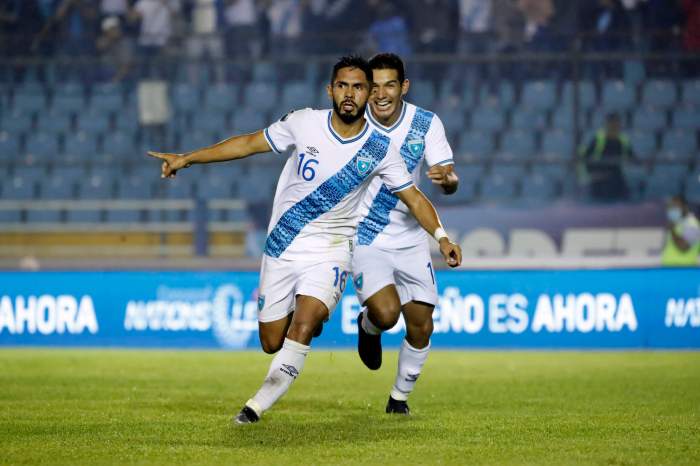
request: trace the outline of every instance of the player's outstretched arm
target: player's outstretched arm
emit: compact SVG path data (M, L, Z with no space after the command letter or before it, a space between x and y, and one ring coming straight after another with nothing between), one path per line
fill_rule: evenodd
M148 155L163 160L161 177L173 177L179 169L188 167L193 164L212 163L240 159L258 153L269 152L271 149L262 131L254 133L237 136L232 137L211 146L183 154L169 153L164 153L149 151Z
M461 248L456 244L450 241L443 229L438 215L433 205L423 193L414 186L409 188L395 193L397 197L407 205L413 215L424 229L438 240L441 252L447 263L450 267L456 267L460 265L462 260Z
M428 178L430 178L433 184L437 184L440 185L444 193L449 195L454 193L457 191L459 180L457 175L454 171L454 167L451 163L450 165L435 165L431 167L427 173Z

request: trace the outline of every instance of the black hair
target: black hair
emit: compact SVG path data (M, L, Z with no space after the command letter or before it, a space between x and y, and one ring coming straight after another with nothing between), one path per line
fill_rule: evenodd
M330 83L332 85L336 78L339 70L343 68L357 68L361 70L365 73L367 79L371 84L372 78L372 74L371 69L367 60L360 56L356 55L342 56L335 64L333 67Z
M374 56L369 60L369 64L372 70L389 69L397 71L399 83L403 83L405 79L405 66L403 60L397 55L393 53L381 53Z

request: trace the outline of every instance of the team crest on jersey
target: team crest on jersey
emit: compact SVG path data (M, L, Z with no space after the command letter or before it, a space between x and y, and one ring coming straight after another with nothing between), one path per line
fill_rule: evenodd
M260 295L258 298L257 304L258 306L258 310L261 311L264 307L265 301L265 297L264 295Z
M421 155L424 149L424 139L421 138L417 139L412 139L406 142L410 151L414 156L418 156Z
M359 175L363 175L367 174L370 170L372 163L372 158L367 155L358 155L356 158L356 168Z

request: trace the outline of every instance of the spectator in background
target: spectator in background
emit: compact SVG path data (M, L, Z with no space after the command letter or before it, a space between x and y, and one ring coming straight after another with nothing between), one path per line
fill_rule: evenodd
M523 42L525 26L525 19L522 12L517 6L516 0L492 0L492 15L495 34L496 32L496 50L501 53L512 53L520 49Z
M124 35L121 26L121 22L118 16L110 16L102 19L102 33L97 42L97 48L103 60L101 66L101 76L98 78L102 81L117 82L125 80L129 74L133 64L133 50L131 42Z
M411 35L414 39L415 50L419 53L449 53L454 52L454 38L456 31L456 11L453 7L453 3L449 0L413 0L410 7L411 27Z
M618 0L598 0L583 8L581 14L581 30L587 35L584 45L587 50L593 52L617 52L629 44L630 24L627 12ZM613 60L606 62L598 62L591 64L588 68L591 74L596 77L620 78L622 74L622 68L619 60Z
M271 54L275 57L295 56L299 55L301 48L301 43L303 12L301 0L271 0L266 12L269 23L270 33L270 40L269 44Z
M683 44L686 51L693 52L700 52L700 0L682 0L682 7L685 19L683 30Z
M120 22L126 19L129 9L129 0L100 0L100 14L104 17L115 16L120 18Z
M35 0L0 0L0 32L2 39L0 43L0 56L28 56L32 50L32 39L41 31L44 20L53 14L53 10L44 13L42 5ZM49 53L48 49L42 51Z
M372 19L369 15L367 3L363 0L306 0L304 11L304 29L308 41L303 45L308 52L327 54L342 52L351 53L357 50L351 45L360 41L365 37L361 32L365 30Z
M140 22L140 27L138 39L138 52L139 58L142 62L142 76L153 76L153 70L151 60L156 59L161 56L173 33L173 15L180 11L180 0L138 0L129 12L129 20L133 23Z
M35 39L34 48L40 47L42 42L48 39L50 34L55 34L55 41L58 46L57 52L63 56L72 58L86 56L94 56L96 52L96 41L99 34L99 12L96 5L91 0L62 0L58 5L53 16L49 18Z
M374 19L369 26L368 32L374 50L389 53L394 53L402 57L406 57L410 56L412 51L410 43L408 25L405 17L401 15L393 3L383 0L369 0L370 17Z
M235 58L247 58L251 57L257 60L262 55L263 45L260 28L258 24L259 12L254 0L226 0L224 13L225 25L225 40L228 56Z
M667 237L665 246L662 255L662 264L666 266L687 266L691 267L698 266L698 259L700 255L700 223L697 218L690 209L686 201L680 196L674 196L667 204Z
M187 4L190 21L190 28L186 38L186 47L188 58L192 60L200 60L207 56L212 62L215 79L219 82L224 81L224 70L221 61L224 57L224 48L219 29L223 22L224 10L223 0L188 0ZM189 67L190 80L194 83L199 82L202 62L191 63Z
M480 54L485 53L494 48L492 46L493 40L490 33L492 32L492 20L493 0L459 0L458 7L459 26L458 33L458 52L464 54Z
M628 138L622 132L620 115L616 113L609 113L606 118L605 127L598 130L590 141L580 149L579 173L582 183L588 185L590 197L595 201L601 201L606 202L624 200L628 198L629 192L623 172L624 163L637 160Z

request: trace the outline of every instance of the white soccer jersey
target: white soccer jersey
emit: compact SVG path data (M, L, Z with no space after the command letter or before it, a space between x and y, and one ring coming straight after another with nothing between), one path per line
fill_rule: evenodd
M452 150L446 138L444 127L437 115L414 105L404 101L399 119L390 127L382 126L367 110L367 118L372 126L392 139L392 143L397 146L408 170L412 173L414 184L419 184L422 168L422 160L429 167L436 165L449 165L454 163ZM357 245L370 245L385 248L403 248L413 246L425 241L426 234L404 204L383 184L381 179L374 179L363 200L363 217L358 227Z
M294 148L279 178L264 252L267 256L288 259L309 260L311 255L320 254L327 259L335 258L342 259L349 255L359 219L360 204L370 181L376 177L392 192L398 192L413 185L413 181L396 147L391 145L390 138L366 124L360 134L345 140L333 130L331 123L332 110L314 110L306 108L289 114L263 131L273 151L280 153L290 148Z

